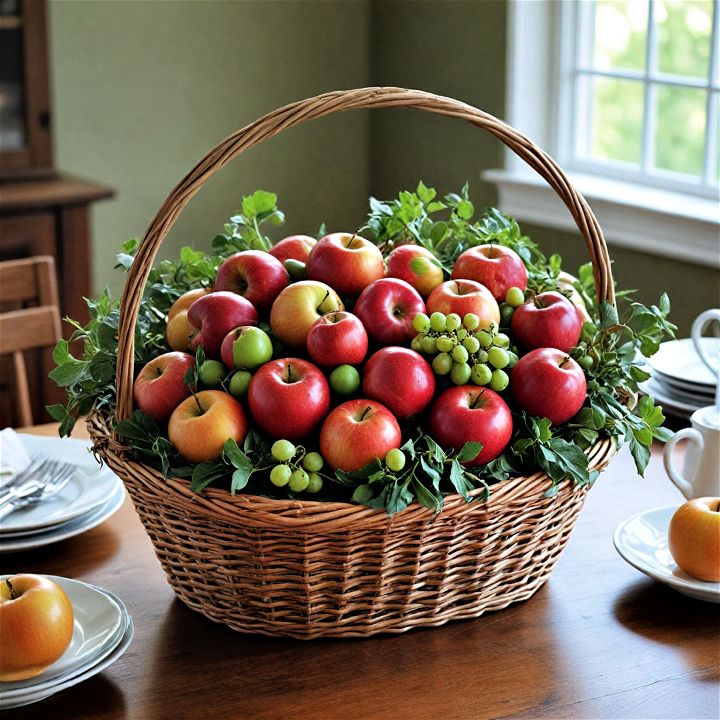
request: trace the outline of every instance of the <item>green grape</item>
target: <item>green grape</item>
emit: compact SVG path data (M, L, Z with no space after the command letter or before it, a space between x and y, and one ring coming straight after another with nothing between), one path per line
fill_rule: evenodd
M497 369L492 372L492 377L490 381L490 388L496 391L500 392L504 390L508 387L509 383L509 379L508 375L502 369Z
M589 370L593 367L594 363L594 359L589 355L585 355L580 357L577 361L580 366L585 370Z
M427 336L422 339L421 344L421 348L424 353L431 355L437 353L436 342L436 338L429 336Z
M274 442L271 448L271 453L274 458L282 462L290 460L295 455L296 449L294 445L290 441L283 439Z
M413 328L419 333L427 333L430 328L430 320L428 316L424 313L417 313L414 317L412 323Z
M432 363L432 367L435 373L439 375L446 375L451 371L453 362L451 357L447 352L442 352L434 357Z
M422 336L417 334L411 341L411 349L419 353L422 349Z
M385 457L385 463L389 470L393 472L398 472L402 470L406 462L405 454L398 448L394 448L389 450Z
M474 383L478 385L487 385L490 381L492 376L492 372L488 366L482 363L478 363L473 366L471 372L471 378Z
M461 341L467 338L469 335L468 331L464 328L461 328L456 331L456 335L458 340Z
M323 481L320 475L316 472L310 472L308 478L309 476L309 482L307 487L306 492L313 494L317 493L322 489L323 485Z
M281 464L283 465L277 465L273 467L270 473L270 480L272 484L278 487L282 487L288 484L289 481L292 474L291 468L287 465Z
M511 287L506 291L505 301L508 305L514 308L518 307L523 304L525 298L523 290L518 287Z
M476 338L471 336L466 338L462 341L462 344L468 352L468 353L473 354L480 350L480 346L479 342Z
M309 452L305 457L302 462L304 469L310 472L317 472L323 468L324 461L320 453L316 452Z
M437 338L436 345L437 350L441 352L451 352L455 344L452 338L446 335L442 335Z
M469 365L465 363L454 363L450 375L452 382L457 385L463 385L467 384L471 376L471 369Z
M481 348L487 349L491 347L493 343L493 334L488 330L480 330L473 335L479 341Z
M509 361L507 367L511 369L512 368L516 365L519 359L517 354L511 351L508 351L508 355Z
M446 316L442 313L438 312L434 312L430 317L430 325L431 329L437 332L441 332L445 331L446 327Z
M480 363L486 363L488 360L488 352L483 349L479 349L475 354L475 359Z
M469 331L474 331L479 327L480 319L475 313L469 313L464 316L463 320L463 324L465 328Z
M460 345L454 347L451 353L452 359L458 363L466 363L468 359L468 352L466 348Z
M507 303L503 303L500 305L501 323L502 325L507 326L510 324L514 310L514 308Z
M494 343L497 347L504 348L509 347L510 342L510 338L506 334L502 333L497 333L494 338Z
M449 313L446 318L446 329L451 332L456 330L461 327L462 321L459 315L455 313Z
M289 488L294 492L302 492L309 486L309 474L302 469L298 469L292 471L289 481Z
M488 352L488 359L490 364L497 369L505 368L509 363L509 356L507 351L501 348L493 346Z

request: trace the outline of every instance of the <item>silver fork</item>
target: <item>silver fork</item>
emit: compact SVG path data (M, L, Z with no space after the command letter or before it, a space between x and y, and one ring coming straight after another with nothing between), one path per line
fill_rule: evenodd
M53 461L49 458L41 456L33 456L28 465L0 487L0 499L8 494L11 489L19 486L33 479L39 473L43 473Z
M23 477L19 483L14 483L10 488L6 488L0 495L0 508L4 507L7 503L19 498L23 498L40 487L44 487L58 475L64 476L65 472L79 469L73 463L51 458L45 458L30 472L23 471Z
M65 467L54 475L52 479L43 484L38 481L34 481L34 488L30 485L25 487L33 488L28 490L23 487L23 492L8 502L0 508L0 520L15 511L21 508L44 501L53 497L63 490L72 477L76 469L75 466L66 463L62 463Z

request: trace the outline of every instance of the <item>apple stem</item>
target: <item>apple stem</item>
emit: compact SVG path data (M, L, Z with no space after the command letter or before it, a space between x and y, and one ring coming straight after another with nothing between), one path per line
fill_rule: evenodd
M353 234L347 242L346 246L344 247L349 248L354 240L357 236L357 232L354 232Z
M11 599L14 600L18 597L15 592L12 583L10 579L8 579L10 578L6 579L6 583L9 590L10 591Z
M327 299L328 299L330 291L328 289L325 294L320 304L317 306L316 311L319 315L324 313L321 313L320 309Z
M544 309L546 307L545 306L536 294L533 300L533 301L536 307L540 309Z
M478 394L471 404L469 409L476 409L478 406L479 402L484 394L485 390L484 387Z
M361 423L364 419L365 419L367 415L371 410L372 408L369 406L367 406L363 412L360 418Z
M571 357L568 355L566 355L559 365L560 369L561 368L570 361Z
M200 415L204 415L204 411L201 405L197 396L194 388L190 386L190 390L193 397L196 403Z

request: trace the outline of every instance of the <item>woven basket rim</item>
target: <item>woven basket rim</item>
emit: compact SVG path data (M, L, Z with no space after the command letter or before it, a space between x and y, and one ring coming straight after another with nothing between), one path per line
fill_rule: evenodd
M242 493L232 494L228 489L220 487L206 487L199 493L190 490L190 480L183 478L165 478L158 469L129 458L130 449L120 445L114 440L109 416L97 410L88 417L88 427L93 443L93 450L122 476L122 467L129 466L142 473L147 488L153 490L166 502L171 501L187 506L189 501L200 514L217 519L222 519L231 524L241 518L244 525L300 527L311 527L315 530L339 530L432 522L436 518L447 519L495 510L511 506L528 504L543 497L550 485L550 479L542 470L527 476L514 476L491 486L490 497L484 501L477 499L484 491L482 487L469 492L474 502L467 502L460 494L452 493L445 496L443 510L438 514L414 501L404 510L389 517L385 510L348 502L313 500L278 499L259 495ZM607 438L598 441L587 450L590 471L601 471L618 451L614 439ZM557 497L561 498L584 487L567 478L558 484ZM252 513L238 512L252 509Z

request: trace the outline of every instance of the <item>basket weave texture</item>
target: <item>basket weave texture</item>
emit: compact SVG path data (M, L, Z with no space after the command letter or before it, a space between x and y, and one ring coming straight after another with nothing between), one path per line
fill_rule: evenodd
M467 503L459 496L448 496L440 516L416 504L389 519L383 511L352 504L270 499L209 488L196 495L185 479L164 479L157 470L132 460L128 451L111 432L111 419L97 412L88 419L95 450L123 480L176 596L191 608L238 631L300 638L365 636L380 632L402 632L417 626L440 625L452 619L471 618L528 598L544 583L567 542L588 490L569 481L561 483L555 496L545 497L550 481L543 473L514 478L493 487L489 501ZM395 88L366 88L330 93L286 106L241 129L211 150L172 191L149 227L128 276L121 302L117 381L117 419L127 418L132 409L134 329L144 287L158 249L185 205L211 175L245 150L299 123L350 108L409 107L462 119L491 132L528 163L551 185L571 212L586 243L593 264L598 299L615 302L608 250L593 212L554 161L528 139L503 122L464 103L420 91ZM591 470L603 470L616 450L613 443L603 439L589 450Z

